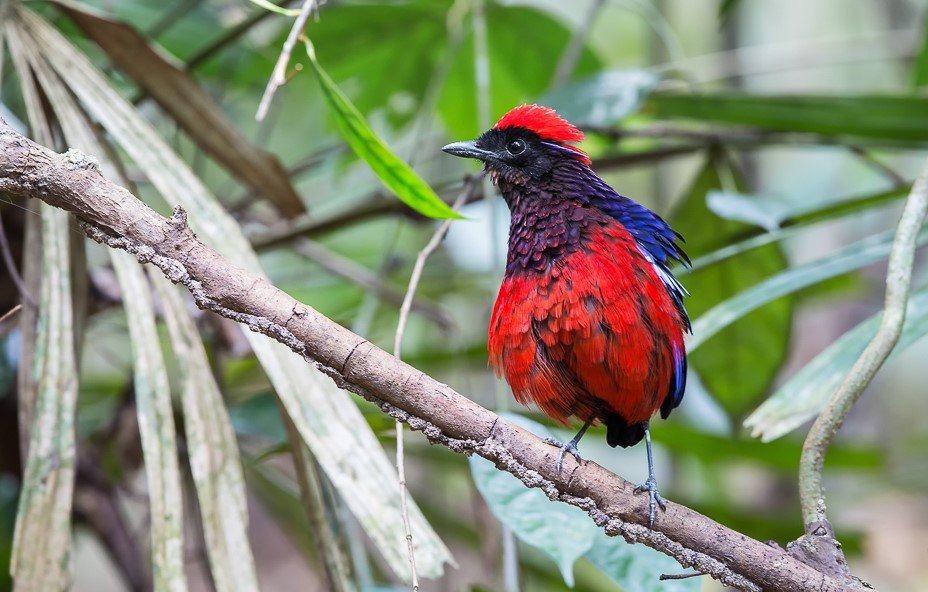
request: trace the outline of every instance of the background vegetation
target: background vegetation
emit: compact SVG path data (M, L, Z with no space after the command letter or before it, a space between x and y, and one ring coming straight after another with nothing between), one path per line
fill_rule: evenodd
M474 137L510 107L528 101L552 105L585 129L594 166L615 188L667 217L686 237L693 271L680 270L694 323L689 394L679 412L654 428L662 493L752 537L784 544L802 532L796 485L799 451L807 427L875 331L889 246L903 199L928 150L926 5L912 0L750 2L481 0L337 1L322 2L305 28L318 62L298 43L264 121L253 118L294 19L241 0L106 1L85 4L0 1L3 40L1 116L49 147L80 149L99 158L104 171L164 214L181 203L200 237L245 267L264 270L278 287L388 350L393 348L402 300L417 254L433 236L437 224L399 201L375 173L387 150L358 159L360 111L376 134L450 205L474 166L439 152L445 142ZM57 577L45 562L70 547L75 590L133 590L158 589L281 590L400 590L408 569L393 468L396 426L374 406L344 392L226 320L198 312L164 281L147 275L129 258L94 245L51 207L0 200L5 258L0 279L0 315L22 302L21 311L0 323L0 589L9 588L6 563L35 578ZM431 446L415 432L406 436L405 461L418 569L424 590L710 590L712 581L657 582L656 575L681 571L670 559L604 537L581 511L556 505L481 463ZM928 474L924 387L928 298L924 260L917 260L909 318L897 353L856 407L826 463L830 514L855 573L884 590L928 590ZM425 268L402 343L403 359L490 407L550 426L545 418L518 406L486 367L485 330L505 254L507 210L491 193L467 206ZM584 440L583 454L634 482L645 479L644 449L611 450L597 429ZM41 467L75 476L73 491L29 488ZM50 520L12 555L17 506L24 530L30 510ZM442 213L422 187L405 201L429 215Z

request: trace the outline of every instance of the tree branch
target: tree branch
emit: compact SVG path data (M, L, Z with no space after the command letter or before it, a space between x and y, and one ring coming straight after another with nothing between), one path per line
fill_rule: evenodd
M822 472L827 449L841 427L847 415L894 348L902 332L906 313L916 241L928 211L928 160L924 168L912 187L901 217L889 257L884 310L878 330L822 413L816 419L804 443L800 465L799 486L804 522L808 533L821 522L826 521Z
M557 449L391 355L247 271L236 266L199 241L187 225L185 212L178 208L171 219L163 218L124 189L101 177L93 159L73 150L60 155L31 142L0 122L0 193L39 199L77 215L90 238L114 248L121 248L135 255L141 263L154 263L169 279L188 288L201 308L209 309L281 342L313 363L342 387L378 404L383 411L455 452L481 455L529 486L542 489L548 497L583 508L607 534L650 546L737 589L752 591L831 592L864 590L860 583L832 578L781 549L749 538L679 504L668 503L666 511L659 514L653 530L648 528L647 498L633 494L634 485L591 461L579 464L569 456L560 475L553 469Z

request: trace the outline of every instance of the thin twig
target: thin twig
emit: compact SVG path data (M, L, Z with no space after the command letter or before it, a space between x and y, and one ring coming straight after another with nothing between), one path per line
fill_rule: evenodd
M315 5L317 0L304 0L299 15L290 31L277 61L259 105L255 118L258 121L262 121L266 115L276 90L287 82L286 71L291 55L296 44L303 31Z
M707 575L697 571L692 572L688 572L677 574L661 574L658 579L661 581L676 580L682 580L700 576Z
M401 307L394 343L393 354L397 359L401 359L402 342L415 294L427 260L438 247L446 236L452 220L448 219L441 223L427 244L418 254ZM404 437L403 422L396 420L396 464L399 481L401 509L412 577L412 588L414 592L419 590L414 553L414 547L408 514L404 458ZM478 183L478 178L482 178L483 174L467 179L463 190L451 207L456 211L469 200Z
M5 313L0 317L0 324L6 320L18 312L22 309L22 304L17 304L11 309Z
M552 81L551 88L556 89L562 86L569 80L575 69L583 50L586 40L600 10L605 3L605 0L593 0L582 22L575 31L557 66Z
M894 187L901 187L907 184L906 179L897 171L872 155L870 151L858 145L852 145L847 148L876 171L891 181Z
M847 415L896 345L904 325L917 237L928 212L928 160L912 188L906 202L889 257L884 310L878 331L859 358L827 406L814 423L803 446L799 475L799 490L804 522L807 528L813 523L826 520L822 475L825 455L830 444L842 425Z
M11 249L3 224L2 218L0 218L0 254L12 280L22 298L33 308L37 308L37 303L26 287L25 283L19 273L12 255Z

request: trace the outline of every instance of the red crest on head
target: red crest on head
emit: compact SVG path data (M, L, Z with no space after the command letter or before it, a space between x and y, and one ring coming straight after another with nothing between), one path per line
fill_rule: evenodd
M584 140L584 134L578 129L550 108L533 104L523 104L507 112L495 125L494 129L502 129L514 127L520 127L525 128L537 134L541 139L562 142L578 142Z
M581 131L550 108L533 104L524 104L512 109L500 118L493 129L500 130L510 128L524 128L535 133L543 140L562 143L583 141L585 136ZM585 152L573 146L565 146L579 153L577 157L589 164L589 159Z

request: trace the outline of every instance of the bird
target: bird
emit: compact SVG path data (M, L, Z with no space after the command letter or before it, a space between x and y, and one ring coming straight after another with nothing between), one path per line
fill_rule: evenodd
M682 247L683 237L656 213L620 194L594 172L588 154L574 144L584 140L584 133L549 107L525 103L506 112L493 127L475 140L448 144L442 150L451 155L480 160L511 212L505 272L488 325L489 365L508 382L516 399L524 405L533 404L555 421L568 427L572 416L583 422L580 431L568 442L547 441L561 449L555 466L559 475L566 452L582 462L577 445L591 424L605 424L608 445L630 447L645 439L647 448L648 479L634 491L649 494L648 521L653 528L657 506L666 511L666 503L656 487L649 422L658 409L665 420L684 398L687 370L684 335L693 330L683 302L688 293L671 272L671 265L691 263Z

